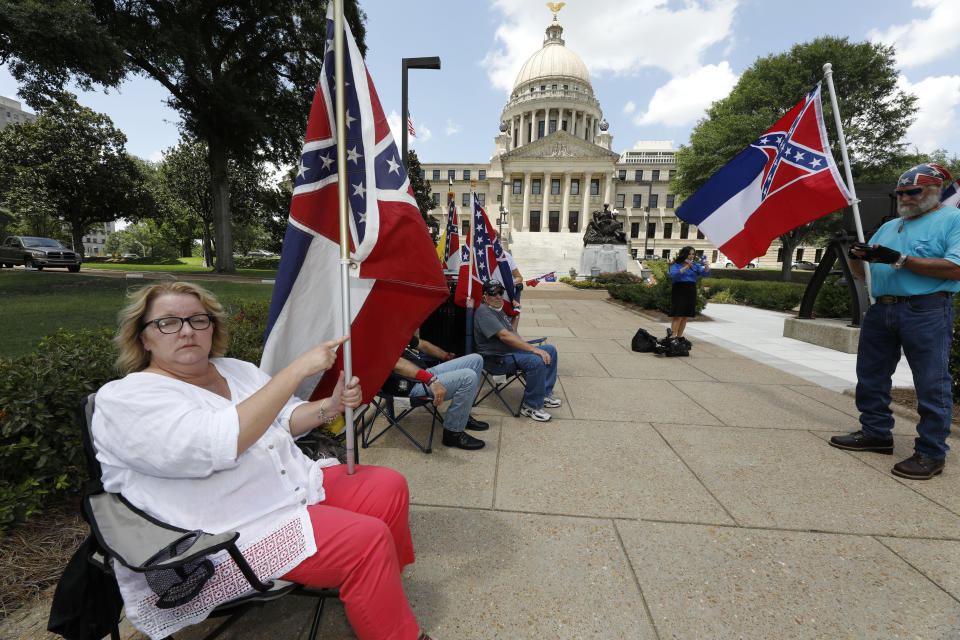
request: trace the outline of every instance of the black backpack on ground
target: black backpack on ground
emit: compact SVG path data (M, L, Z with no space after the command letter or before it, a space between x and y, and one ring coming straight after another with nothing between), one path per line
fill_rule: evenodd
M667 357L688 357L690 349L689 346L689 342L683 338L674 338L669 336L660 341L662 349L661 353Z
M636 352L659 352L659 341L651 334L647 330L640 328L633 337L631 345L632 350Z

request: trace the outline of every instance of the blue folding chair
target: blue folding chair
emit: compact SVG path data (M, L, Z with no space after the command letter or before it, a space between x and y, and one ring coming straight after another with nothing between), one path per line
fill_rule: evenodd
M428 387L424 396L408 397L409 390L420 381L413 378L408 378L392 372L387 380L361 415L361 447L366 448L394 427L423 452L428 454L432 452L432 443L436 425L443 427L443 419L433 402L434 398ZM424 441L419 440L400 423L409 415L422 407L431 415L431 423L428 438ZM382 416L388 424L373 436L376 419ZM396 399L404 403L409 402L409 406L398 412L396 410Z

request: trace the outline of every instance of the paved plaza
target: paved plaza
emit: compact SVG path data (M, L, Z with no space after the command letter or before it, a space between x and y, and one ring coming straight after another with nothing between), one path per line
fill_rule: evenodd
M664 325L608 300L605 292L580 292L558 284L526 291L520 333L529 338L546 335L559 351L559 395L565 402L548 424L513 417L492 397L474 412L491 423L484 450L471 452L436 445L430 456L417 451L402 435L389 434L361 452L361 463L391 466L405 473L411 488L411 522L418 561L404 572L405 589L421 626L441 640L538 639L930 639L960 639L960 461L952 451L943 475L927 482L900 480L888 472L895 462L911 454L915 423L907 415L897 415L895 456L840 451L827 445L829 436L859 428L853 398L790 372L792 356L759 334L759 319L745 347L731 314L760 318L754 310L707 307L718 319L691 323L688 333L694 344L690 357L669 359L630 351L630 339L639 326L663 336ZM295 639L306 636L312 602L288 597L248 613L225 637ZM340 602L330 602L325 617L321 638L353 639ZM199 638L212 622L178 634L177 638ZM844 365L824 365L831 378L841 379ZM815 357L796 371L807 374L822 360ZM765 347L778 367L763 363Z

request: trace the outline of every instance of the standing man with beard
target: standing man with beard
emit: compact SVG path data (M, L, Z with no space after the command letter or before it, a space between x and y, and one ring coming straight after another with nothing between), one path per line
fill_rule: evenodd
M960 210L940 203L941 191L953 178L946 169L934 164L922 164L909 169L900 177L896 190L899 218L889 221L880 227L867 244L855 243L850 251L852 269L858 278L864 279L864 262L869 263L873 296L877 299L864 315L858 347L856 401L860 414L861 430L852 434L831 437L830 444L841 449L893 454L894 444L891 433L894 421L890 408L892 377L902 349L912 370L920 415L913 456L896 464L891 471L894 475L911 479L928 479L943 472L953 405L948 364L954 317L952 295L960 289Z

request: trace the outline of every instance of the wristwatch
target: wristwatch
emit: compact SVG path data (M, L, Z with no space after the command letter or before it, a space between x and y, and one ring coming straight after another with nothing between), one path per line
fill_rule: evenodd
M892 264L892 268L897 269L901 269L904 265L908 257L908 255L904 253L901 253L899 258Z

